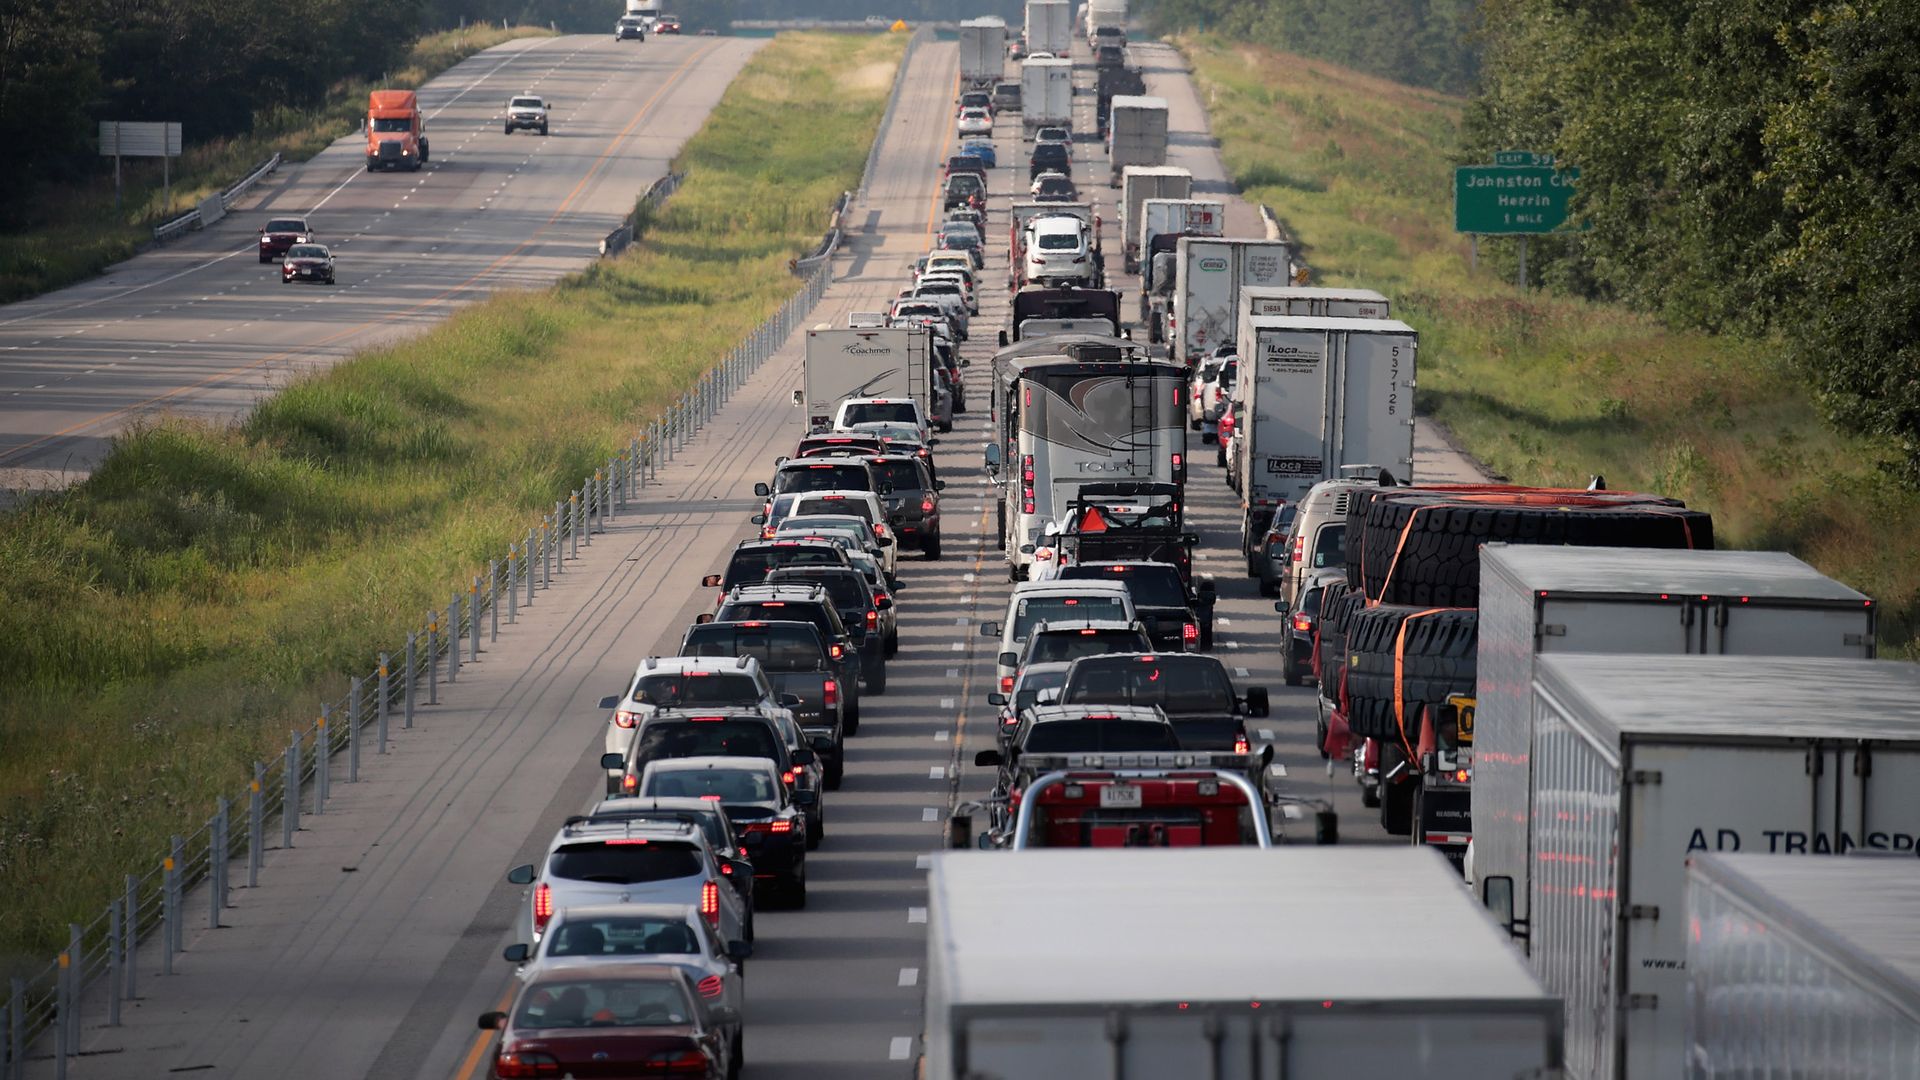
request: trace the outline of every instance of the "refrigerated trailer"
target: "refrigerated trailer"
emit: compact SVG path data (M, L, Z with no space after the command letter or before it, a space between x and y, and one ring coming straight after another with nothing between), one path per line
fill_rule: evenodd
M1913 929L1920 924L1920 862L1909 853L1900 856L1810 860L1711 854L1695 856L1688 866L1688 989L1687 1075L1698 1080L1743 1080L1758 1076L1920 1076L1920 943Z
M1004 70L1007 53L1006 45L1007 31L1005 20L998 16L985 16L963 21L959 28L960 78L969 87L989 87L999 79Z
M1383 319L1390 317L1390 301L1382 294L1370 289L1294 286L1244 286L1241 291L1241 311L1257 316L1270 315L1297 315Z
M1477 696L1472 741L1451 764L1471 772L1470 815L1475 889L1524 942L1530 913L1532 681L1536 666L1544 656L1571 653L1636 653L1812 656L1871 660L1875 655L1877 608L1871 599L1786 553L1492 544L1482 546L1476 675ZM1453 829L1458 806L1423 789L1422 812L1432 827ZM1491 879L1502 883L1491 898L1484 884Z
M1204 847L936 853L929 877L923 1076L928 1080L1079 1080L1137 1078L1240 1080L1349 1080L1360 1077L1548 1078L1558 1076L1562 1021L1559 1003L1545 993L1437 855L1405 849ZM1420 927L1424 937L1418 964L1394 950L1360 948L1338 927Z
M1548 990L1565 998L1568 1080L1669 1080L1684 1073L1687 984L1686 859L1701 852L1745 852L1780 858L1827 859L1860 848L1912 853L1920 823L1920 666L1899 662L1788 657L1569 654L1539 657L1533 682L1532 786L1527 816L1532 821L1530 961Z
M919 403L927 415L931 415L930 331L923 327L836 329L824 325L807 331L803 359L804 389L795 393L795 404L804 406L804 419L809 430L826 430L841 400L865 397L907 397Z
M1025 134L1030 138L1038 128L1045 126L1071 126L1072 90L1072 62L1063 56L1053 58L1028 58L1022 61L1022 123Z
M1069 0L1028 0L1025 6L1025 49L1028 54L1046 52L1062 58L1067 57L1072 43L1072 16Z
M1174 281L1171 299L1170 345L1174 359L1191 366L1220 346L1236 342L1241 290L1246 287L1283 286L1292 278L1291 246L1282 240L1209 238L1188 236L1177 241L1174 257Z

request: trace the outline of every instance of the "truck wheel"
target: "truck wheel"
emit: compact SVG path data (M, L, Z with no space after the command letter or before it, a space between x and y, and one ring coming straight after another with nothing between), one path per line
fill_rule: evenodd
M807 905L807 883L804 868L791 876L786 886L786 900L789 907L796 910L804 910Z
M1410 780L1394 784L1383 779L1380 785L1379 801L1380 825L1391 836L1406 836L1411 832L1413 795L1415 784Z
M549 126L544 122L541 126L540 131L541 136L546 137L549 133Z
M928 561L938 561L941 557L941 536L936 533L923 542L923 553Z
M823 783L828 790L840 790L844 775L844 759L839 759L824 770Z
M885 694L887 685L887 665L884 657L877 660L865 677L866 691L879 695Z
M890 658L898 654L899 646L898 633L894 632L887 636L885 649L886 655Z
M995 509L996 525L995 544L996 550L1006 550L1005 502L996 502Z
M1283 680L1286 686L1300 686L1302 682L1302 676L1293 655L1293 647L1290 639L1283 642L1282 669Z
M430 161L430 142L423 137L420 141L420 146L421 152L419 161L423 164Z
M512 124L505 124L503 127L503 134L511 135L514 130Z
M850 736L857 735L860 727L860 715L858 698L856 694L850 693L852 687L844 687L842 692L848 692L848 701L843 710L843 729L846 735Z

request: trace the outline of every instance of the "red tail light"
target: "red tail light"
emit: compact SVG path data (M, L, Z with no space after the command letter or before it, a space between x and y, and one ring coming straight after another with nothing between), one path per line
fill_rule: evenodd
M724 991L724 983L720 975L710 975L698 981L697 990L703 998L714 999L721 997Z
M798 769L790 769L782 772L782 779L783 783L790 786L794 784L798 776Z
M934 503L931 497L926 497L922 499L921 508L923 513L932 513L935 508Z
M1303 614L1295 614L1292 620L1293 628L1298 631L1306 632L1311 630L1314 620L1312 615Z
M1233 751L1236 754L1246 754L1250 753L1250 744L1248 739L1244 732L1236 735Z
M504 1050L495 1059L494 1074L504 1080L521 1080L538 1077L557 1077L561 1075L560 1063L553 1056L539 1052L508 1051Z
M823 694L824 704L828 706L838 705L838 694L837 681L829 679L823 682Z
M705 1052L696 1048L680 1051L670 1051L654 1056L645 1064L649 1073L708 1075L712 1062Z
M630 730L636 726L640 718L640 714L634 711L624 710L617 710L614 714L614 721L617 727Z
M877 609L870 609L866 614L866 624L869 630L877 629L878 615Z
M873 595L876 602L884 601L888 599L888 595L883 593L877 593Z
M701 892L700 911L710 924L717 927L719 918L719 887L716 882L709 880L703 883Z
M632 795L637 791L638 781L638 777L632 773L627 773L622 776L621 784L624 794Z
M1015 680L1013 676L1004 676L1000 678L1001 690L1002 693L1011 693Z
M841 644L835 643L829 646L830 657L835 660L843 659L845 650Z
M1185 623L1182 632L1183 641L1190 643L1199 641L1199 630L1196 624L1192 623Z
M1304 561L1304 535L1294 537L1294 542L1292 547L1291 560L1296 563Z
M776 834L789 833L793 830L793 821L789 819L773 820L769 825L769 831Z
M553 904L551 886L543 881L536 887L533 903L533 917L536 931L543 931L553 915Z

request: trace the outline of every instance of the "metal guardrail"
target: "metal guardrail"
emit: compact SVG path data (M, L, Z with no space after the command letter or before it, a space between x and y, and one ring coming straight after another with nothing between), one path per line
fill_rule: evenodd
M220 194L222 208L229 208L249 191L260 179L276 170L282 162L282 156L277 151L242 179ZM154 227L153 233L156 241L165 242L185 232L202 227L202 215L200 210L196 208Z
M293 848L303 814L324 815L335 783L357 783L364 757L386 755L395 728L411 729L419 709L438 704L441 685L454 686L461 672L499 638L502 621L513 627L521 607L530 607L628 504L777 350L823 296L831 280L831 262L823 259L805 272L802 287L666 410L631 437L627 446L588 476L482 572L460 576L445 608L434 610L366 674L351 677L345 696L320 704L317 717L271 762L256 762L246 787L216 801L207 822L188 836L177 836L144 874L128 874L121 895L87 924L71 924L68 947L30 978L13 978L0 1005L0 1079L20 1080L34 1044L51 1037L56 1078L65 1078L68 1060L79 1052L83 1016L116 1027L124 1001L137 997L140 978L171 973L174 956L185 950L184 930L190 922L219 927L222 911L233 906L236 866L247 888L256 884L270 851ZM143 971L139 945L161 944Z
M619 228L612 231L600 242L599 252L602 257L616 257L632 244L641 226L643 215L649 214L663 204L678 188L684 181L687 174L670 172L657 180L641 198Z

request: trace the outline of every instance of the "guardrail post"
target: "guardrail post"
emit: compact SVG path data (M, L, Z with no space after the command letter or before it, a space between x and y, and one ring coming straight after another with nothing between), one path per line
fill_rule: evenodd
M72 956L70 951L62 951L57 958L56 989L54 1009L55 1061L55 1075L58 1080L64 1080L68 1054L69 1002Z
M427 646L429 705L437 705L438 665L437 654L438 612L429 612Z
M579 556L580 538L583 511L580 489L575 489L569 496L568 503L570 548L569 557L577 560Z
M23 978L13 976L10 981L10 993L8 1013L9 1045L10 1049L9 1074L12 1080L24 1080L25 1074L24 1018L25 1002L25 983Z
M258 872L262 864L264 843L264 794L265 764L256 760L254 767L254 775L249 788L249 822L247 888L257 888Z
M294 833L298 829L301 803L301 766L300 736L296 733L290 741L290 745L285 753L282 808L282 847L289 850L293 845Z
M550 588L554 573L564 569L561 564L563 556L560 548L564 541L563 529L565 521L564 513L566 504L564 500L556 500L553 513L552 535L549 546L552 550L552 561L548 571L547 583Z
M314 814L322 814L328 795L331 749L330 718L330 706L323 703L316 729L314 763Z
M390 671L390 655L382 651L379 655L377 674L377 754L385 755L387 751L391 694Z
M472 579L467 607L468 617L469 640L471 649L469 662L477 663L480 651L480 577L476 574Z
M80 1019L80 983L84 962L84 955L81 926L69 923L69 937L66 992L67 1004L63 1014L67 1038L68 1056L77 1055L81 1028Z
M361 711L360 704L362 685L361 677L353 676L350 680L348 702L348 783L357 783L359 767L359 730L361 726Z
M510 543L506 567L506 591L508 618L509 625L517 624L518 586L516 573L523 560L519 559L518 543Z
M177 930L177 913L175 895L175 879L177 872L177 863L173 855L163 859L162 905L162 917L163 959L162 974L170 976L173 972L172 960L175 949L175 937ZM174 847L177 852L179 839L176 835Z
M207 926L209 930L218 928L222 900L219 869L220 865L221 829L220 813L217 809L215 816L208 821L208 872L207 879L209 906Z
M461 600L456 591L451 596L447 614L447 636L448 646L447 681L450 686L456 683L461 660L460 656L462 644L460 617Z
M120 951L125 959L124 969L125 973L124 997L129 1000L137 998L137 979L139 920L138 877L129 873L125 878L125 895L122 905L124 916L124 935Z
M537 578L534 547L536 530L530 528L523 543L521 552L522 572L526 584L527 596L526 602L531 606L534 601L534 592Z
M117 897L110 901L108 912L108 935L106 943L105 982L108 1011L107 1026L116 1027L120 1025L121 998L120 994L121 982L122 903Z
M409 631L405 656L402 692L403 706L403 728L411 729L413 725L416 667L417 632Z
M499 613L498 609L499 591L499 560L489 560L488 576L488 597L487 606L490 621L489 644L497 643L499 628ZM510 583L508 592L512 591Z

